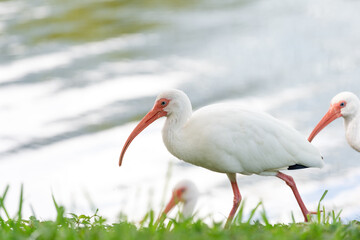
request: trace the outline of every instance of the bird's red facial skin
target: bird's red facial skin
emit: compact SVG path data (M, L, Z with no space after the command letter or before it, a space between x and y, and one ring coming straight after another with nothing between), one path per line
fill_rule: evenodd
M162 99L157 100L154 106L154 108L156 107L160 108L164 108L169 104L170 100L165 98L160 98Z
M165 98L163 98L156 101L153 108L147 113L135 128L129 136L126 142L123 147L119 160L119 166L121 166L124 155L128 147L134 138L142 131L153 122L159 118L160 118L167 115L167 112L163 109L169 104L170 100Z
M184 188L180 188L176 190L173 194L178 202L181 201L183 201L183 193L184 193L186 189Z
M342 116L341 111L342 108L346 106L346 102L345 101L341 101L331 105L328 111L316 126L311 133L308 139L309 142L311 142L316 135L324 128L333 121L338 118Z

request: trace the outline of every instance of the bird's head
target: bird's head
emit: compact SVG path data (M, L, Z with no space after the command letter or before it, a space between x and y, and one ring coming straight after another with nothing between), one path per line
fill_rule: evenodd
M172 196L170 200L167 204L162 214L163 215L167 215L170 211L172 209L179 203L185 203L198 200L199 192L197 188L194 183L188 180L184 180L175 185L175 186L172 192Z
M333 108L335 112L336 111L340 113L342 117L346 118L347 117L355 115L359 111L359 107L360 103L358 98L354 93L350 92L342 92L338 94L331 100L331 104L330 108Z
M123 147L119 160L119 166L121 166L124 155L127 149L134 138L148 126L156 120L160 118L165 116L167 117L174 114L181 114L183 110L184 106L190 106L191 110L191 105L190 101L184 92L175 89L173 90L169 90L159 94L155 101L153 108L148 112L138 124L129 136Z
M360 103L358 97L354 94L350 92L342 92L333 97L331 101L330 107L329 107L328 111L316 126L313 130L308 139L311 142L316 135L324 128L333 121L338 118L341 117L347 118L356 115L359 110Z

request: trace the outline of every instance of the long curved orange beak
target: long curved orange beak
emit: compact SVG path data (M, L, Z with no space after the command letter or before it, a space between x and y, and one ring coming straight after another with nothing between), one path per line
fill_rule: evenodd
M123 147L119 160L119 166L121 166L124 155L126 151L133 139L149 125L159 118L167 115L167 112L165 111L161 108L156 105L155 105L151 111L147 113L135 128L129 136Z
M157 225L164 220L169 212L181 201L183 201L182 198L182 192L180 188L172 193L172 196L170 200L167 204L165 208L161 214L159 216L156 222L156 226Z
M178 202L179 201L177 201L175 196L172 196L172 197L166 206L162 214L160 215L167 215L170 211L171 210L175 207Z
M181 189L177 189L179 190L174 191L170 200L166 206L162 214L163 215L167 215L173 207L174 208L179 202L183 201L182 198L182 193Z
M316 126L311 133L308 139L309 142L311 142L316 135L324 128L333 121L338 118L342 116L339 104L333 104L335 105L331 105L328 111Z

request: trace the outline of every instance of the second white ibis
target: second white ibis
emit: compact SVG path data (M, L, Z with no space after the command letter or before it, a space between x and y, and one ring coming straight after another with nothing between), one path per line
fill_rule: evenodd
M310 143L299 132L267 114L250 111L226 104L219 104L203 107L193 113L190 100L184 92L177 90L170 90L162 93L158 96L152 109L140 122L131 133L124 145L119 160L119 165L121 166L124 155L132 140L145 128L160 117L167 117L162 133L164 143L170 153L180 159L195 165L203 167L213 171L226 174L230 180L234 195L233 204L225 226L229 227L240 203L241 198L236 179L236 173L248 175L255 174L269 176L275 176L285 181L287 185L291 188L300 207L305 220L308 221L309 215L313 213L307 210L302 200L292 177L281 172L286 169L292 170L313 167L323 167L323 161L319 151Z
M167 215L177 204L181 203L183 204L182 209L182 215L184 218L188 218L192 216L195 207L198 200L199 194L199 192L196 186L192 181L188 180L182 180L175 185L173 189L171 198L167 204L165 208L159 218L163 218L162 217Z
M359 152L360 152L360 101L358 97L354 93L348 92L342 92L334 96L332 100L328 111L316 126L310 135L308 139L311 142L313 139L320 131L337 118L344 117L345 133L347 141L352 148Z

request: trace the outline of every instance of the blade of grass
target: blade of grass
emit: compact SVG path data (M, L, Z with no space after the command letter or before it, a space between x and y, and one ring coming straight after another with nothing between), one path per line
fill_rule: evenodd
M325 190L323 194L318 203L317 212L317 222L320 223L321 223L321 217L320 206L321 202L325 197L328 192L328 190Z
M251 221L258 208L262 203L261 200L257 205L251 212L248 220L247 222L249 225Z
M37 218L36 217L36 215L33 207L30 203L30 207L33 217Z
M57 212L59 211L59 207L57 203L53 194L52 195L53 202Z
M23 199L23 184L21 184L20 197L19 204L18 217L18 221L21 221L22 219L22 215Z
M142 227L146 227L144 226L145 222L149 219L149 212L147 212L145 216L144 216L140 222L140 226Z
M296 223L293 211L291 211L291 213L292 223L295 224Z
M4 201L6 197L7 193L9 189L9 185L7 185L3 194L1 198L0 199L0 210L1 208L3 209L5 213L7 218L10 219L10 217L6 208L5 207Z
M266 226L272 225L269 223L269 222L268 218L267 218L265 209L263 203L262 206L262 210L261 215L262 219L264 222Z
M245 199L243 200L242 201L239 208L238 213L235 219L237 220L234 222L239 223L241 223L243 219L244 206L245 206L246 201Z
M66 224L65 217L64 218L64 213L65 211L63 207L58 205L53 194L52 195L53 202L57 212L57 223L60 224Z
M334 223L336 221L337 222L341 222L340 214L341 214L343 210L341 209L338 214L337 213Z

